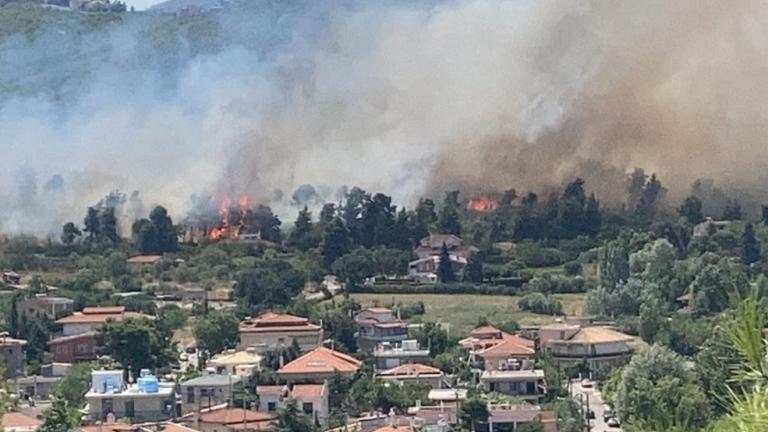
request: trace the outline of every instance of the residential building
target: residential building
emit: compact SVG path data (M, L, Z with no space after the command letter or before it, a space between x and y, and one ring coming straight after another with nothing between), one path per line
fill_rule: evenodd
M319 347L303 355L280 368L277 372L278 376L287 383L322 383L326 380L329 380L337 373L344 377L349 378L353 377L360 367L362 363L358 360L348 355L323 347Z
M223 408L205 411L200 413L195 429L201 432L227 432L234 431L243 432L269 430L273 419L272 414L256 411L248 410L240 408Z
M449 404L457 404L464 400L466 400L468 391L465 389L443 388L445 389L434 389L429 391L428 396L428 400L444 405Z
M543 411L539 405L527 404L516 405L510 404L489 404L488 409L488 432L492 432L515 431L523 425L534 422L539 422L542 426L544 432L557 432L557 420L556 413L551 411Z
M583 327L577 324L559 323L549 324L539 329L540 346L543 351L550 353L555 360L568 364L575 365L585 362L591 371L601 370L607 367L625 364L631 357L635 351L634 338L609 327L599 326Z
M109 371L93 371L91 377L92 382L90 390L86 394L88 418L93 422L127 418L134 422L166 421L175 416L175 383L161 383L146 370L142 370L136 384L128 384L124 382L122 369Z
M62 378L61 376L46 376L35 375L31 376L20 377L16 379L17 392L22 400L23 399L48 400L54 388Z
M379 344L386 342L398 343L408 338L408 328L407 324L400 320L390 309L381 307L370 307L359 312L355 319L358 327L357 340L358 348L363 351L371 353Z
M373 352L375 363L375 368L377 371L391 369L404 364L414 363L431 364L431 358L429 349L421 348L417 340L405 340L398 344L392 344L388 342L380 344Z
M438 282L437 270L439 266L440 260L440 256L429 256L412 261L408 263L408 275L417 282L424 283L434 283ZM454 273L458 275L462 274L468 263L467 258L449 254L449 259L451 263Z
M142 318L153 319L154 317L135 312L126 311L124 306L110 306L106 307L86 307L80 312L76 312L71 315L58 319L56 323L62 325L62 332L63 336L68 336L86 333L97 330L109 320L119 321L130 318Z
M53 357L53 361L64 363L72 363L90 361L97 359L97 334L94 330L89 332L54 338L48 342Z
M473 330L468 338L463 339L459 343L462 348L467 351L469 360L475 368L483 370L504 370L512 368L528 368L528 364L532 362L535 355L534 342L528 339L507 333L490 326L484 326Z
M263 356L259 355L254 348L248 348L244 351L228 350L213 357L207 362L207 367L215 369L216 374L229 374L238 376L244 379L248 379L254 371L260 369Z
M495 392L511 396L514 396L533 401L538 401L546 394L546 388L543 370L536 370L529 369L525 370L504 370L484 371L480 377L480 382L485 391L490 392Z
M49 296L44 294L39 294L33 297L21 300L17 304L19 314L31 316L43 315L54 320L62 316L71 314L73 309L74 300L64 297Z
M225 374L227 375L212 374L190 379L180 384L180 393L182 400L182 413L185 414L190 412L199 411L204 408L208 408L229 402L234 392L242 390L243 386L243 379L236 375Z
M288 401L294 401L298 409L307 415L311 417L323 427L328 426L329 408L329 391L326 381L322 384L296 384L291 387L287 385L257 386L256 392L259 398L259 411L273 413L277 410L285 406Z
M5 368L4 376L11 379L24 375L26 364L25 347L27 344L27 340L12 338L5 332L0 334L0 362Z
M427 384L433 389L440 389L446 386L444 373L439 369L429 366L417 363L412 363L403 365L377 373L377 378L383 380L400 384L412 383L413 384Z
M425 283L432 283L437 282L437 270L439 263L443 245L448 249L450 259L453 269L456 274L461 274L466 266L468 258L480 250L473 246L464 245L463 240L459 237L454 235L436 234L432 234L429 236L421 239L419 246L413 252L419 259L409 262L408 272L410 277L417 281Z
M3 272L2 279L3 277L3 282L10 285L19 285L21 282L21 275L15 272L11 271L6 271L8 272Z
M303 352L320 346L323 336L323 331L321 326L311 323L305 318L290 315L267 312L257 318L244 320L239 327L240 342L239 349L245 349L251 347L256 349L259 354L283 346L290 346L295 340Z
M37 431L42 423L42 421L36 418L17 412L12 412L2 415L0 422L0 429L3 432L33 432Z

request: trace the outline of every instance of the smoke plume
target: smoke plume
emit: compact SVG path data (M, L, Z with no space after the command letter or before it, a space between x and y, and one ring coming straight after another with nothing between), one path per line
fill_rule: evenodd
M723 190L746 190L760 201L768 160L768 42L768 6L757 0L712 1L708 0L621 2L587 1L473 0L365 2L237 0L217 16L181 18L133 14L84 32L82 16L75 22L52 21L29 34L0 35L0 139L6 165L0 176L0 230L39 233L54 231L66 220L81 221L84 209L114 190L139 191L145 205L164 204L179 219L203 196L247 196L294 217L297 199L290 194L306 184L318 191L331 191L348 184L392 194L398 203L412 205L419 196L461 186L464 190L546 190L580 174L606 202L621 202L624 174L636 166L658 174L673 199L689 192L694 179L709 177ZM43 186L57 174L56 187Z

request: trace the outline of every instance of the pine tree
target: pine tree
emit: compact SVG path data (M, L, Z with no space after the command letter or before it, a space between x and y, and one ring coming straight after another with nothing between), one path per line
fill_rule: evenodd
M584 233L591 236L597 235L600 231L602 220L598 201L593 192L588 198L584 214Z
M321 246L324 265L329 268L335 260L349 252L350 248L350 243L349 234L340 218L335 218L331 225L326 228Z
M468 263L466 269L465 280L472 282L479 283L483 281L483 268L482 261L479 256L475 254L468 259Z
M289 244L302 250L306 250L317 245L316 240L312 238L314 230L312 220L312 216L306 205L301 211L299 211L297 218L294 224L294 228L289 236L288 241Z
M446 193L444 204L439 216L438 223L440 233L445 234L461 235L461 226L459 220L459 215L458 210L459 206L458 199L459 191L452 191Z
M760 247L755 236L754 228L752 224L748 224L745 228L742 238L742 260L746 265L750 265L760 260L761 250L760 252Z
M10 336L15 338L19 337L19 316L17 302L18 304L18 296L14 295L11 301L11 308L8 319L9 331Z
M442 246L441 252L439 256L439 261L437 271L437 276L439 281L443 283L452 282L456 280L456 277L452 265L449 254L448 249L445 243Z
M93 207L89 207L86 216L84 220L84 232L87 233L86 242L91 243L97 242L100 238L101 233L99 213L97 209Z
M68 406L65 400L58 398L54 398L51 407L46 411L45 411L43 423L38 430L40 432L69 432L70 430L78 425L76 418L72 411Z

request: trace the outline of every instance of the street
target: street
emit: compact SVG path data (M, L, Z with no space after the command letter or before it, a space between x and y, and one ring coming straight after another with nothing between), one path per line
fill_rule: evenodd
M607 407L606 406L599 391L595 387L587 388L582 387L580 380L571 380L571 392L572 398L578 402L584 401L584 405L588 399L589 405L589 409L593 411L595 415L594 419L590 421L590 431L595 432L621 432L621 427L611 427L607 425L603 418L603 414ZM596 382L592 384L596 386Z

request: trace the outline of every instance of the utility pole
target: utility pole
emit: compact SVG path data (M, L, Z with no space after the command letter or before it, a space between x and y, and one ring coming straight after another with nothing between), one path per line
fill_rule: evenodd
M586 400L586 413L587 413L586 417L587 431L591 432L591 425L589 415L590 417L589 398L589 394L587 393L585 394Z

